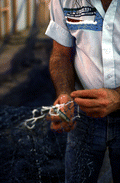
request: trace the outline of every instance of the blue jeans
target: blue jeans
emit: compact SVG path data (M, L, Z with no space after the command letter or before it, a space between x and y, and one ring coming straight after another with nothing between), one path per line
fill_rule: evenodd
M83 112L79 115L82 117L77 119L77 125L75 129L68 133L67 142L66 152L65 163L65 175L66 175L65 179L65 183L97 183L97 181L99 174L103 161L106 149L108 146L111 166L112 168L112 172L114 183L120 183L120 112L116 112L118 113L113 113L104 118L94 118L86 116Z

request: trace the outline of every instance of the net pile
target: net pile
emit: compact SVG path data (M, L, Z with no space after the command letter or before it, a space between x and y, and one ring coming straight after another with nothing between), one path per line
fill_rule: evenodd
M36 123L36 127L30 130L25 126L25 120L31 118L33 114L32 115L33 108L25 107L21 107L17 108L6 106L2 106L0 109L0 167L0 183L15 183L19 182L30 183L36 183L40 182L45 183L57 182L64 183L64 157L66 142L66 134L60 134L50 131L50 123L45 121L44 119ZM38 112L42 108L37 108Z
M0 182L14 183L21 182L28 183L65 183L65 154L67 135L65 132L61 134L54 132L50 130L50 121L46 121L46 114L53 115L60 115L61 111L61 106L57 106L57 109L54 114L53 113L53 106L49 107L41 107L35 109L31 107L18 107L18 108L7 106L2 106L0 109L0 162L1 160L0 169ZM88 177L92 170L92 164L89 160L89 153L88 153L89 149L87 145L86 136L89 130L89 126L83 124L83 142L81 145L82 151L79 152L79 149L76 144L75 152L78 157L78 162L80 156L83 156L82 171L82 183L86 179L87 175ZM76 107L75 113L70 115L70 119L74 120L81 117L79 115L78 107ZM66 115L74 104L71 102L66 105L65 104ZM73 167L73 172L76 171L75 167L79 166L76 161ZM86 165L86 160L84 157L84 153L88 154L88 159ZM89 170L86 175L86 169ZM66 118L67 115L63 116Z

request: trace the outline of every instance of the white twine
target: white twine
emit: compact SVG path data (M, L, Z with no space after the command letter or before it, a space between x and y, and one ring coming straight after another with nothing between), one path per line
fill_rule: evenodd
M60 109L71 103L75 102L73 101L69 101L69 102L61 104L56 104L56 105L51 107L49 111L49 115L54 116L59 116L59 113ZM56 109L56 112L55 113L51 112L55 110L52 109Z
M48 111L48 114L51 116L60 116L60 109L74 102L75 101L69 101L69 102L61 104L57 104L54 106L42 106L41 112L41 116L35 117L35 113L40 111L36 110L38 109L35 109L32 111L33 117L29 119L25 120L25 126L30 130L34 128L35 127L35 123L38 119L42 119L47 115L43 113L46 111ZM75 120L76 117L79 117L80 119L79 111L79 107L78 105L77 112L78 110L77 114L78 112L77 116L74 116L71 120L71 121ZM27 124L30 122L31 122L31 126ZM55 108L55 112L54 110Z
M39 110L35 109L32 111L33 117L31 118L26 120L25 122L25 126L29 129L33 129L35 126L35 122L39 119L41 119L45 117L45 114L41 115L42 116L35 117L35 112L39 112L37 111ZM29 126L28 123L28 122L32 121L31 124L33 126Z

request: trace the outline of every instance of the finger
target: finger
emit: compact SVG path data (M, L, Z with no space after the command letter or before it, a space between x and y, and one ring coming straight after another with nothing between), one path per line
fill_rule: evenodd
M71 97L74 98L78 97L85 98L97 98L98 96L98 90L96 89L92 89L90 90L78 90L71 93Z
M59 122L61 121L61 118L58 116L47 115L46 118L46 120L50 121Z
M90 108L80 107L81 110L85 112L87 116L94 117L94 118L103 117L103 111L102 113L101 108Z
M50 128L55 131L58 132L58 131L62 131L69 132L69 131L74 129L76 125L76 124L75 120L74 122L71 121L68 123L65 122L59 123L52 122Z
M69 116L70 116L68 112L66 115L65 110L64 108L62 113L61 109L60 108L59 112L59 116L55 116L54 113L52 116L51 114L46 116L46 120L56 122L56 123L64 121L67 122L65 121L69 122ZM67 115L68 115L68 116L67 117Z
M89 113L95 112L99 112L101 108L97 107L93 108L91 108L80 106L80 109L85 112L87 113L91 112Z
M94 109L93 111L91 110L87 112L86 110L86 114L89 116L91 116L96 118L100 117L98 118L102 118L108 115L109 113L106 109L102 108L104 109L98 108Z
M54 106L58 104L62 104L64 105L62 106L63 105L60 106L60 110L64 113L65 106L64 103L65 104L70 100L70 96L66 95L60 95L56 101L54 102Z
M52 122L50 128L54 131L58 132L62 132L66 130L63 129L69 129L67 127L69 126L66 124L63 123L65 122L59 123Z
M58 123L51 122L50 128L53 130L57 131L58 130L62 129L61 123L60 122Z
M85 99L79 98L75 98L74 100L79 106L86 107L90 108L99 107L100 105L99 101L96 99Z
M59 100L57 99L54 103L53 105L60 104Z
M52 125L51 123L50 128L53 132L62 133L64 131L61 129L54 129L54 127Z
M96 112L92 112L94 113L86 113L87 116L95 118L103 118L100 113Z
M93 118L97 118L101 116L99 114L94 112L95 113L91 113L85 114L88 116Z

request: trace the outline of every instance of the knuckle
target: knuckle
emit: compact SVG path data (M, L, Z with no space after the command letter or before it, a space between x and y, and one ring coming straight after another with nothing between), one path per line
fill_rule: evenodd
M78 102L78 98L76 98L73 100L77 103Z
M100 100L99 103L99 105L103 107L107 107L109 103L109 101L107 100Z
M101 97L106 98L107 96L107 91L102 89L101 87L99 90L98 88L98 95Z
M105 106L108 106L109 104L109 100L106 100L105 102Z
M103 98L106 98L107 96L107 92L106 91L102 91L102 93L101 93Z

